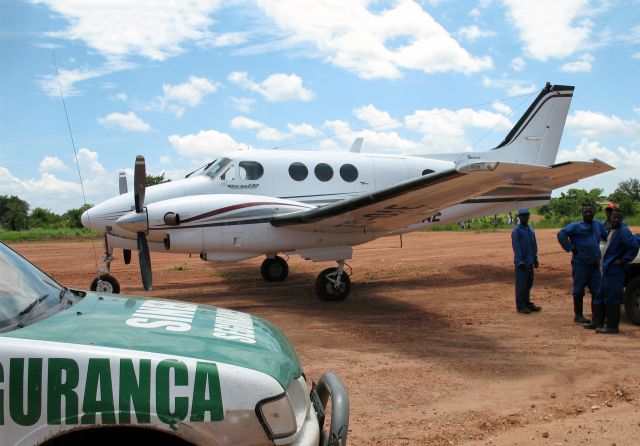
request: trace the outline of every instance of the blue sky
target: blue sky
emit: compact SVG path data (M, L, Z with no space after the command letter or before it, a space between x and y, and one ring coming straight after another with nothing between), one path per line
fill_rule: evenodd
M640 1L485 0L461 2L449 0L382 2L358 0L248 1L2 0L0 18L0 195L19 195L34 207L44 207L59 213L84 203L54 64L56 59L88 203L96 203L117 194L118 171L126 169L130 178L136 154L146 156L148 172L176 179L221 154L240 147L346 151L356 136L364 136L363 151L418 154L490 149L502 139L546 82L577 86L557 161L598 158L616 166L618 170L579 183L578 188L602 187L609 194L621 180L638 176L640 161Z

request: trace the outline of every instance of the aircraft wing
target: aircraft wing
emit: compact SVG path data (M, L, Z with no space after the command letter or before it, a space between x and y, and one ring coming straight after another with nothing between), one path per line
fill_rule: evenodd
M286 226L299 230L327 232L381 232L397 230L410 225L421 222L440 210L484 193L497 187L510 184L526 174L541 170L548 171L550 167L521 164L480 162L439 172L412 179L378 191L333 204L318 208L275 217L271 220L271 224L279 227Z

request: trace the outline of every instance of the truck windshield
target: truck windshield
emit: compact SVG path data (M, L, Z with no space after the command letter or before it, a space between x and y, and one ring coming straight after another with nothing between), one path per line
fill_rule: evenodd
M0 295L0 333L10 331L41 319L44 314L48 314L55 308L62 309L61 301L66 289L54 280L7 246L0 242Z
M231 161L229 158L219 158L210 166L206 169L203 173L213 179L217 178L224 169Z

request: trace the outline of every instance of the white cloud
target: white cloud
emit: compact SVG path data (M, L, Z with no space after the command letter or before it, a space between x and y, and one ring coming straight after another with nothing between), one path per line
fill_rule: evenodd
M522 57L518 56L511 60L510 66L513 70L518 72L523 70L522 69L525 67L526 63L525 61Z
M100 125L107 127L125 130L141 132L148 132L151 130L151 126L140 118L135 113L131 112L126 114L115 112L113 112L102 118L98 118L97 121Z
M502 114L483 110L478 111L468 108L453 110L436 108L428 110L416 110L413 114L406 117L404 121L407 128L417 131L422 135L422 141L428 151L433 152L454 152L466 150L469 146L469 142L466 137L466 128L478 128L492 130L509 130L514 126L507 117Z
M529 81L520 80L498 79L491 79L486 76L483 76L482 83L484 87L492 87L502 89L510 96L517 96L531 94L539 90L537 86Z
M182 45L192 42L199 43L214 43L215 37L208 28L214 23L209 16L219 8L219 2L215 0L188 0L163 2L162 7L144 2L132 2L128 0L95 0L89 1L43 0L32 0L36 3L44 4L69 22L67 29L48 34L52 37L84 42L88 46L109 59L123 59L129 56L136 55L153 60L160 61L184 51Z
M320 131L309 124L305 123L298 124L296 125L290 123L286 125L292 134L313 137L321 135Z
M621 160L618 154L606 147L600 145L599 141L590 141L586 139L582 139L574 150L560 150L557 157L557 161L566 161L573 160L577 161L590 160L596 158L616 166Z
M378 127L383 126L390 129L399 127L402 125L387 112L377 108L371 104L359 107L353 110L355 116L371 127Z
M240 116L232 119L231 123L231 127L236 129L257 130L256 137L261 140L268 141L280 141L290 136L290 134L284 133L261 122L253 120L252 119Z
M475 57L460 46L456 40L415 1L405 0L379 12L372 12L367 7L369 2L357 1L334 2L329 0L309 2L270 0L262 0L257 3L267 16L271 18L282 33L286 34L283 45L310 47L313 54L324 59L365 79L380 78L392 79L401 77L403 69L423 71L427 73L450 72L474 73L492 67L491 57Z
M595 59L591 54L585 53L576 60L575 61L566 63L561 66L560 70L564 72L591 72L592 68L592 63Z
M166 155L161 155L159 159L160 163L165 165L168 164L172 163L172 158Z
M67 169L65 163L57 157L45 156L41 162L39 166L39 171L42 173L52 170L63 170Z
M356 137L364 137L362 152L376 153L421 153L425 152L424 148L417 142L404 138L394 131L378 131L367 129L354 132L346 121L338 120L331 120L325 122L323 126L331 132L335 136L331 139L323 140L320 148L323 150L348 150Z
M497 100L498 101L495 101L491 104L492 108L501 113L504 115L508 115L512 113L512 108L508 105L501 101Z
M191 134L182 136L174 134L168 137L169 141L176 151L183 157L207 160L213 159L217 156L238 149L239 143L234 140L230 135L213 130L204 130L196 134Z
M80 166L80 170L84 175L88 172L94 175L100 175L105 174L106 170L99 160L99 154L87 148L80 148L78 151L78 162Z
M281 102L291 100L311 101L315 96L312 91L304 87L302 79L295 74L276 73L269 76L259 84L253 81L246 72L231 72L228 77L229 81L238 85L242 88L251 91L261 94L268 102Z
M242 97L238 98L239 97L230 97L229 100L232 106L239 111L245 113L250 113L252 109L253 104L255 103L255 99Z
M515 0L502 0L507 9L507 17L520 34L520 38L524 44L524 51L528 57L543 61L553 58L565 58L587 47L593 26L592 21L587 18L587 14L592 14L596 11L588 8L589 0L558 1L554 0L539 0L535 2Z
M76 86L77 83L90 80L96 78L119 71L132 68L131 64L119 62L113 62L102 65L102 67L94 69L69 69L59 68L58 75L54 74L39 76L37 83L46 95L54 97L60 97L60 89L66 98L80 95L81 91Z
M495 36L495 32L487 30L481 30L477 25L473 25L465 27L458 29L458 34L461 39L471 42L475 41L481 38L483 38Z
M640 120L625 120L615 115L608 116L604 114L590 111L583 111L579 110L567 118L566 127L570 130L583 137L610 136L619 136L623 135L640 140Z
M640 60L640 52L636 52L631 55L631 58L636 60Z
M187 107L194 107L200 104L205 95L217 92L219 85L216 83L204 78L191 75L186 83L174 85L168 84L162 84L163 96L155 98L154 102L147 108L154 110L169 110L178 117L183 117Z
M125 102L128 100L128 95L125 93L119 93L114 96L114 99Z

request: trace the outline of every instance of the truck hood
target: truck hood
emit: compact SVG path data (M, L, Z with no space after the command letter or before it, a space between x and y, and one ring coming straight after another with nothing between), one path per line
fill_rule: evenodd
M71 307L23 328L2 334L2 336L142 351L187 357L239 366L264 373L274 378L286 389L291 381L299 377L302 373L299 361L292 346L282 332L269 322L248 314L212 306L160 299L146 299L119 295L88 293L83 299Z

